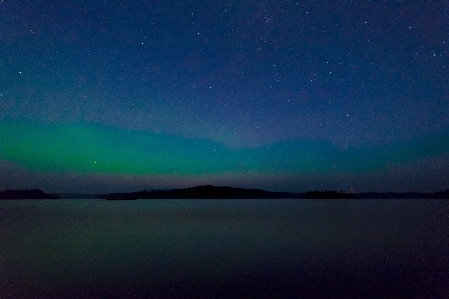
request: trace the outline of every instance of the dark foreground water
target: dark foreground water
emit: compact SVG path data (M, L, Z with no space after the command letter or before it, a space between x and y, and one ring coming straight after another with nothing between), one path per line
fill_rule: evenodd
M449 298L449 201L427 200L353 200L349 201L259 200L147 200L125 201L71 200L0 201L0 298L145 298L228 297L355 298Z

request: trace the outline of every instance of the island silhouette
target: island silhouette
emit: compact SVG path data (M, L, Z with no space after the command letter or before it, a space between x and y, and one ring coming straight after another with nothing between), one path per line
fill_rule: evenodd
M8 190L1 192L0 193L0 199L57 199L60 197L56 196L58 195L45 193L44 191L37 189L27 189L23 190Z
M104 194L97 197L109 200L114 200L153 199L264 199L287 198L302 198L303 193L281 192L275 192L258 189L232 188L234 187L205 185L203 186L198 186L190 188L166 190L147 190L129 193L116 193Z
M154 199L288 199L286 198L295 199L449 199L449 189L431 193L407 192L383 192L347 193L340 191L333 191L329 190L321 191L316 190L303 193L287 192L276 192L259 189L253 189L237 188L226 186L220 186L205 185L188 188L163 190L145 190L134 192L95 194L63 193L50 194L38 189L21 189L0 191L0 199L94 199L119 200Z

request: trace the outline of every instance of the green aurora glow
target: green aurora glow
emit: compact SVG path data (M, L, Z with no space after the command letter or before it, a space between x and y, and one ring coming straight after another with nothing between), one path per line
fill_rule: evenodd
M290 141L254 148L234 149L207 140L161 135L140 131L130 131L93 124L41 124L21 122L2 122L0 126L0 154L2 159L21 165L30 170L43 171L105 173L151 175L202 175L222 173L296 174L371 171L379 170L387 165L410 162L425 158L438 156L447 152L449 148L449 136L447 132L419 139L414 139L401 143L394 143L384 147L338 149L328 142L310 141Z

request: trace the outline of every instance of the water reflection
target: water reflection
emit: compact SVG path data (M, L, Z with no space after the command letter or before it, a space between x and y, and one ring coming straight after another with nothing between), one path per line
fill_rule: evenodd
M0 201L1 270L1 298L55 297L124 298L152 297L225 296L287 297L292 296L370 297L377 298L408 294L440 295L446 292L449 243L448 224L449 206L446 201L367 201L237 200L141 200L130 202L110 202L90 200L30 201Z

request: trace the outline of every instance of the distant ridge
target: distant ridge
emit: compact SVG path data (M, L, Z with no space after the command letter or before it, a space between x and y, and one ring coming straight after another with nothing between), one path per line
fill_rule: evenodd
M359 198L356 194L352 193L348 193L333 191L309 191L304 194L302 198L307 199L355 199Z
M390 192L380 193L376 192L358 193L349 193L333 191L309 191L305 193L281 192L275 192L256 189L232 188L234 187L205 185L190 188L166 190L145 190L137 192L125 193L113 193L96 195L96 198L110 200L124 200L147 199L281 199L285 198L308 199L449 199L449 189L432 193L422 193L414 192L398 193Z
M97 198L103 198L109 200L122 200L145 199L264 199L287 198L302 198L303 193L279 192L274 192L257 189L249 189L228 187L222 186L220 187L208 185L200 186L182 189L164 190L146 190L138 192L126 193L114 193L101 195Z
M410 192L405 192L401 193L397 192L385 192L381 193L373 192L359 193L356 195L360 198L371 199L449 199L449 189L442 191L434 192L430 193Z
M0 199L58 199L58 196L57 196L53 194L48 194L41 190L37 189L29 189L25 190L8 190L1 192L0 193Z
M92 194L68 193L50 194L38 189L12 190L0 191L0 200L5 199L95 199L118 200L153 199L281 199L285 198L308 199L408 199L449 199L449 189L431 193L407 192L382 192L348 193L333 191L310 191L303 193L266 191L261 189L253 189L237 188L225 186L217 186L205 185L188 188L167 190L145 190L136 192L120 193Z

